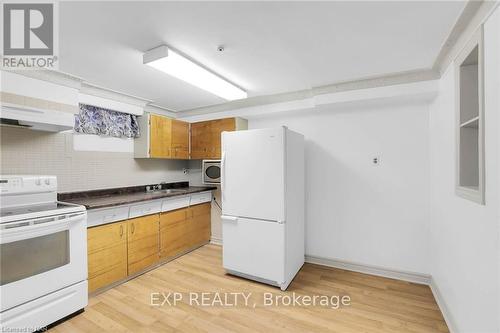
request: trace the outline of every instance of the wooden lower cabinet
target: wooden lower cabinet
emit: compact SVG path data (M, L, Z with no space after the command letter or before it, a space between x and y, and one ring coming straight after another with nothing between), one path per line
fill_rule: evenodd
M191 247L205 243L210 240L211 232L211 203L205 203L203 204L196 205L189 207L190 214L190 225L189 240Z
M211 230L211 203L205 203L169 212L162 213L160 217L160 258L169 258L174 257L182 253L199 245L206 243L210 240Z
M140 271L158 262L159 258L159 214L153 214L128 220L127 224L128 240L128 274L131 275Z
M164 258L173 257L180 254L185 251L190 247L189 240L188 241L190 230L188 216L189 208L183 208L176 210L160 214L160 258Z
M89 293L95 290L127 277L127 222L118 222L116 223L89 228L87 233L88 263L88 277Z
M144 270L158 263L160 259L172 258L185 252L190 249L208 242L211 234L211 203L204 203L168 212L140 217L87 229L88 253L88 273L89 293L100 289Z

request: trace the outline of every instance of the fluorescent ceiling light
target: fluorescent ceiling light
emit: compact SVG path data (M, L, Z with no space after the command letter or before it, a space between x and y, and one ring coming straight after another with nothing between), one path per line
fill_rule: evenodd
M228 100L233 100L247 98L247 93L243 90L213 73L169 48L163 45L146 52L143 56L143 63L161 71L214 94Z

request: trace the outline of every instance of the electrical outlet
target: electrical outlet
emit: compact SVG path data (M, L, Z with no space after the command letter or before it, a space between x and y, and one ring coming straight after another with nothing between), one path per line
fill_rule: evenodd
M377 166L379 165L381 161L379 156L376 156L372 158L372 162L373 166Z

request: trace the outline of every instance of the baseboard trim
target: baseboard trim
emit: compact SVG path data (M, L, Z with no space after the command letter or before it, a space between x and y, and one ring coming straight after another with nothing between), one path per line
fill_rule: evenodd
M305 262L315 264L358 272L373 275L389 278L411 282L419 284L429 285L431 281L431 276L426 274L396 270L377 266L363 264L340 260L320 257L305 255Z
M211 237L210 242L211 244L218 245L222 245L222 240L221 238Z
M412 272L402 271L375 266L334 259L305 255L305 262L324 266L337 268L367 274L406 281L429 286L446 323L450 332L450 333L454 333L459 331L448 307L435 281L430 275Z
M305 262L324 266L337 268L356 272L388 278L410 282L429 286L438 306L449 329L450 333L454 333L459 332L449 309L434 279L430 275L419 273L390 269L382 267L357 263L346 261L315 256L305 255ZM216 245L222 245L222 239L212 237L209 243Z
M446 304L442 295L434 279L433 280L432 276L430 281L429 286L435 299L438 306L442 314L450 332L450 333L454 333L459 331L457 327L449 309Z

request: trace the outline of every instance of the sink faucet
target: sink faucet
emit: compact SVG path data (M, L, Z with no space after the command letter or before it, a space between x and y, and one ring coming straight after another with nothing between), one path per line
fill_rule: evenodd
M157 191L162 189L162 188L161 184L154 184L156 185L152 185L146 186L146 192L152 192Z

